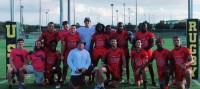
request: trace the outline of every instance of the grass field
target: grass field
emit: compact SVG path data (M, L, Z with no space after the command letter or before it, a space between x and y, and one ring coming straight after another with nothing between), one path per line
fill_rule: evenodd
M6 59L5 61L6 53L6 41L4 40L0 40L0 89L7 89L7 81L5 80L6 74ZM29 75L25 77L27 78L25 80L26 88L29 89L55 89L55 86L43 86L39 87L34 85L33 83L34 79L33 75ZM130 85L126 84L119 84L121 85L117 88L115 89L142 89L143 87L141 86L137 87L139 86ZM172 41L172 39L170 38L164 38L165 42L164 47L170 50L173 48ZM155 87L151 86L151 80L149 72L147 72L147 76L149 83L148 82L149 89L159 89L159 87ZM157 69L155 64L155 60L153 64L154 66L154 70L156 83L157 82L158 84ZM192 82L192 86L191 89L198 89L200 88L197 84L193 83ZM93 89L93 88L92 84L91 86L82 87L79 89ZM130 71L131 75L130 73L131 81L134 81L133 73L134 72ZM62 86L61 89L68 89L67 85L66 84ZM18 87L16 84L12 87L15 89L19 88ZM31 47L25 47L29 50L33 48ZM170 89L177 89L174 87L170 87ZM69 81L69 76L67 76L67 81ZM124 80L126 80L126 76L123 76ZM156 48L156 46L154 46L153 49L154 51ZM58 46L58 49L60 49L60 43ZM70 74L70 72L68 69L68 74ZM101 66L100 64L97 66ZM132 68L129 69L132 70Z

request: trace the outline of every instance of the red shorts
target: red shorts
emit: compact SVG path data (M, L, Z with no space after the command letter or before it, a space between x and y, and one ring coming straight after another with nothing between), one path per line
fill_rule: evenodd
M165 81L164 70L158 70L158 75L160 83L161 81Z
M111 76L112 74L112 79L117 80L121 79L120 78L120 73L121 75L120 69L117 69L110 66L108 66L106 67L108 72L110 72Z
M135 69L134 74L135 82L142 80L141 74L136 74L137 69L136 71Z
M105 48L99 49L94 48L93 53L93 60L98 60L98 57L101 56L101 58L104 54L106 50Z
M180 69L176 69L175 72L175 79L178 81L183 81L185 76L184 75L185 71L188 69L190 69L190 67L187 67L186 70Z
M65 52L64 55L64 59L62 60L63 64L63 66L68 67L67 60L69 53L71 50L69 52L69 50Z
M128 47L127 49L123 49L125 56L126 60L129 60L130 58L129 51Z

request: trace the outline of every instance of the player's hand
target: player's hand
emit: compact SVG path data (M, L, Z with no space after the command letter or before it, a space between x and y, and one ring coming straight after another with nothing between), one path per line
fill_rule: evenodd
M17 70L14 66L13 69L16 74L17 72Z
M186 64L185 63L181 65L181 69L186 69Z
M82 73L85 73L86 72L86 68L82 68Z
M76 68L75 73L80 73L78 69L77 70Z

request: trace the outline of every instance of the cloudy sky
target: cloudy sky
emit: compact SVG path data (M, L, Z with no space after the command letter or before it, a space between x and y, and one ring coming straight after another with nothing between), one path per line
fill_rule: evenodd
M124 8L123 3L125 3L125 24L129 22L129 18L128 8L130 8L130 22L133 24L137 23L136 22L135 16L136 11L135 4L135 0L71 0L71 21L72 25L74 23L73 2L75 2L75 8L76 6L75 13L75 20L76 24L77 22L83 25L83 21L85 17L90 17L92 21L92 24L97 24L95 23L100 22L106 25L112 23L112 16L111 3L114 4L113 9L114 15L113 20L114 18L114 24L118 23L117 22L117 15L116 10L119 10L118 15L119 21L120 21L124 22ZM138 0L138 23L143 21L146 20L152 22L150 23L155 23L160 21L161 20L179 20L186 19L188 16L188 5L187 7L188 0ZM39 0L21 0L24 7L24 23L27 24L32 24L36 25L39 24ZM41 0L42 2L42 25L46 25L46 16L45 11L49 10L48 18L49 17L48 21L52 21L56 23L59 23L59 4L60 6L59 1L61 0ZM10 0L0 0L0 21L9 21L10 19ZM200 0L193 0L193 18L197 18L200 19ZM14 20L18 22L20 21L20 0L14 0L15 2L15 16ZM67 20L67 8L68 0L63 0L63 11L64 15L63 20Z

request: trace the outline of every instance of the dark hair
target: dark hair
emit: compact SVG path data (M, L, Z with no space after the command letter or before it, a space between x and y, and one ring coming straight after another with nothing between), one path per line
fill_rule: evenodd
M118 41L118 38L115 36L111 36L113 37L110 37L109 41L110 39L110 41L114 39L117 41Z
M96 27L95 25L95 33L99 32L97 30L97 26L100 26L98 25L102 26L101 32L103 33L105 28L104 24L100 23L97 23Z
M178 38L180 37L178 36L174 36L173 39Z
M55 24L53 22L49 22L48 25L51 24Z
M122 22L118 22L118 24L116 25L123 24Z
M70 26L75 26L75 27L77 26L73 24L73 25Z
M62 25L64 25L68 24L68 21L64 21L63 20Z
M24 43L24 39L23 38L19 38L18 40L17 38L17 44L19 41L23 41Z

